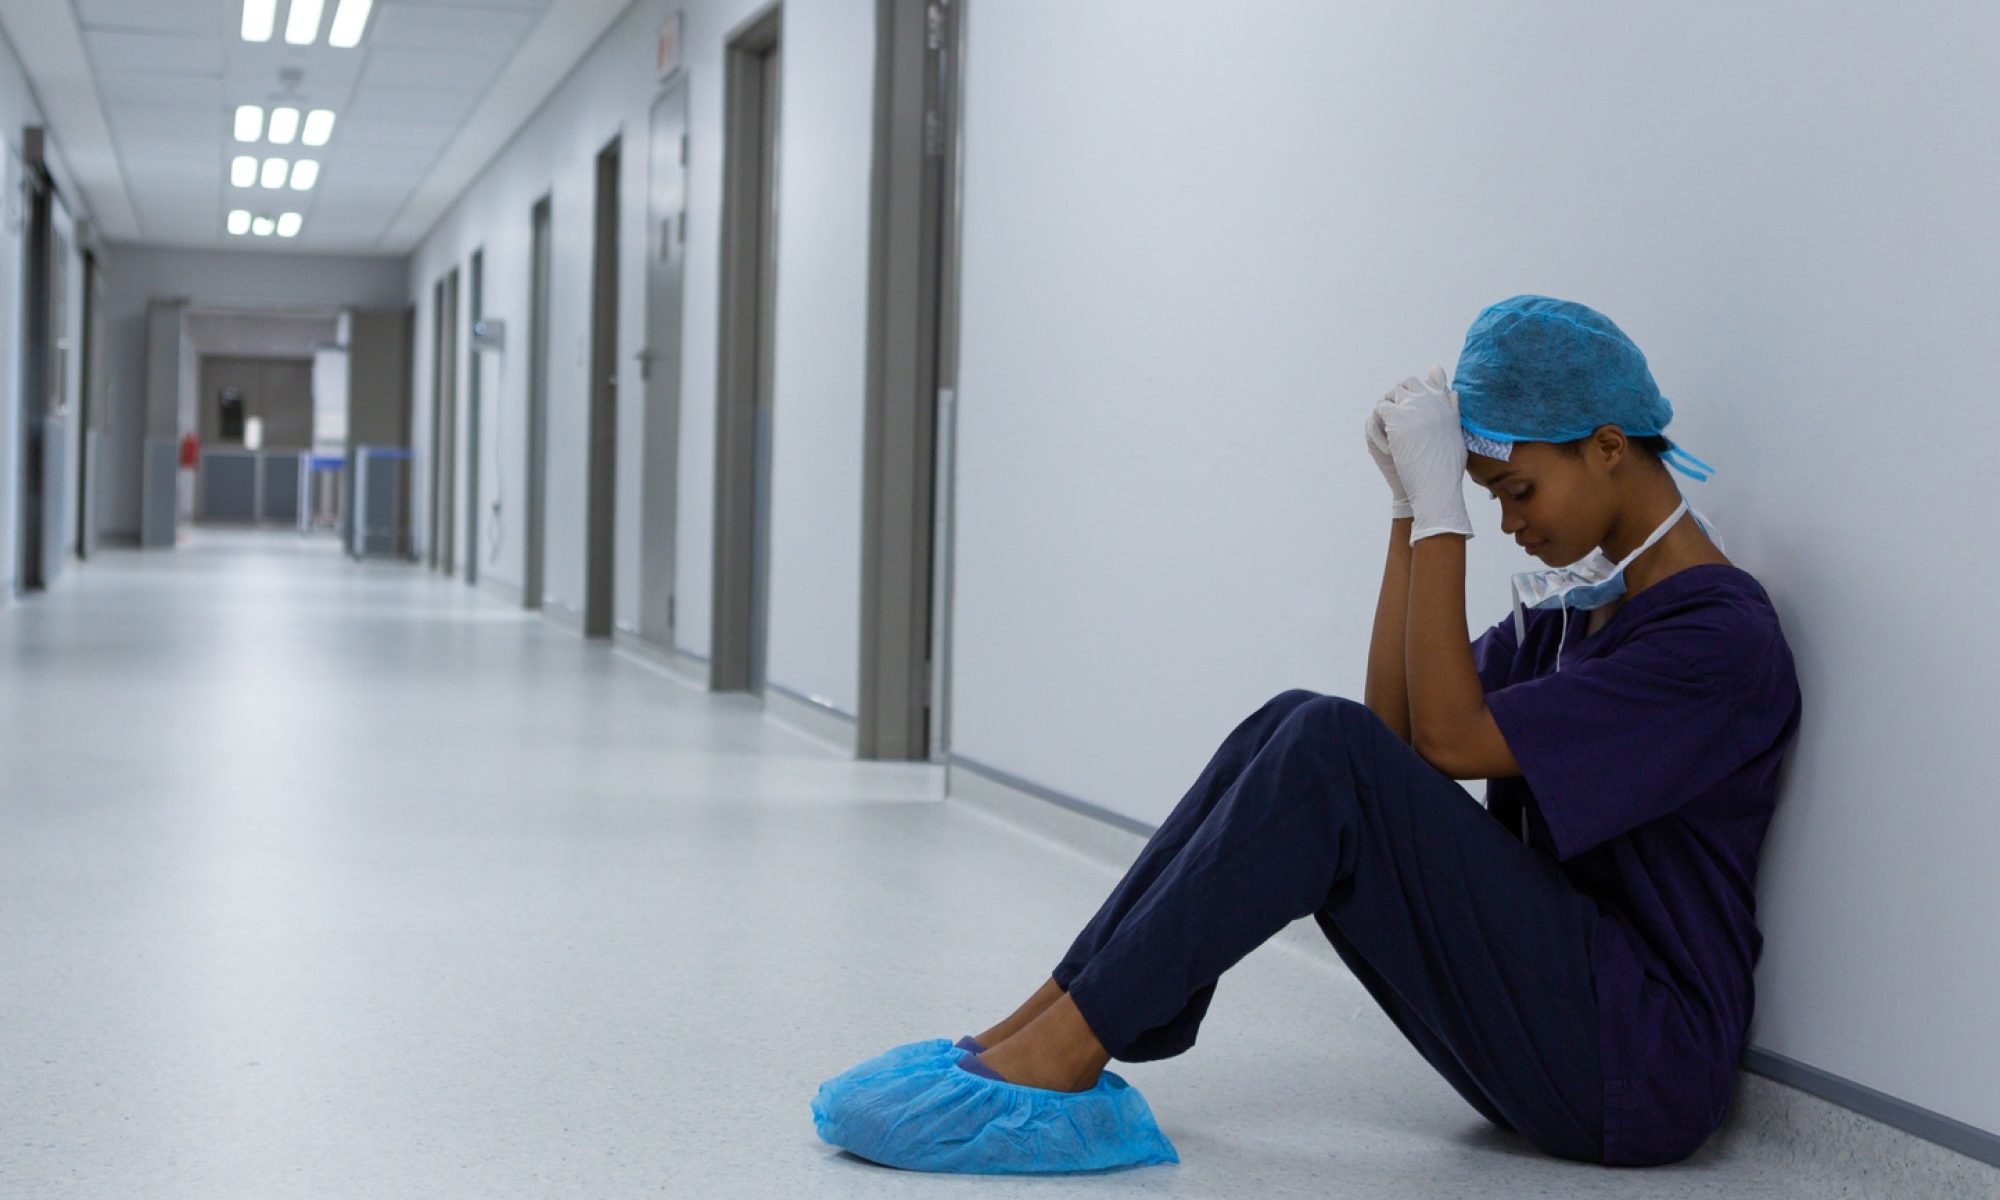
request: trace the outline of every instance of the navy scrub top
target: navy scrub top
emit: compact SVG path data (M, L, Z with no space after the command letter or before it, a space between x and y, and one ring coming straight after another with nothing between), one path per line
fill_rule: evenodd
M1511 613L1477 639L1472 650L1488 706L1523 775L1487 781L1488 810L1533 847L1554 856L1574 886L1600 906L1592 950L1603 1074L1606 1163L1636 1164L1678 1160L1697 1146L1721 1123L1754 1004L1753 971L1763 943L1755 922L1754 882L1759 850L1775 806L1778 763L1797 730L1802 702L1790 651L1770 598L1752 575L1730 564L1703 564L1680 570L1629 598L1594 634L1584 613L1571 611L1559 672L1555 664L1562 612L1533 609L1518 645Z

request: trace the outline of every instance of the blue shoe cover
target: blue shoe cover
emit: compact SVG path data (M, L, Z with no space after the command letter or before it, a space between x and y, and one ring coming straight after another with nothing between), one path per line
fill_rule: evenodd
M900 1045L859 1063L824 1083L820 1090L842 1087L847 1081L866 1075L870 1075L924 1058L945 1055L952 1051L954 1044L950 1039L935 1038Z
M851 1070L822 1084L810 1107L821 1139L872 1161L904 1169L979 1174L1074 1172L1179 1161L1176 1150L1160 1129L1141 1093L1116 1074L1106 1069L1093 1089L1068 1093L983 1078L957 1066L965 1052L954 1048L934 1055L913 1055L874 1071Z

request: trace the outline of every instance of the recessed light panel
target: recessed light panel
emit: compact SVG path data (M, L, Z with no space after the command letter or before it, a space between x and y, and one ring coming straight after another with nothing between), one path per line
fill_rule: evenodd
M241 29L242 39L252 42L265 42L271 39L275 23L276 0L244 0Z
M321 146L326 144L330 137L335 121L334 111L327 109L315 109L307 114L304 122L301 141L308 146Z
M372 6L372 0L339 0L328 34L328 45L338 48L351 48L359 44Z
M285 39L289 44L300 45L310 44L317 38L322 10L322 0L292 0L285 31Z

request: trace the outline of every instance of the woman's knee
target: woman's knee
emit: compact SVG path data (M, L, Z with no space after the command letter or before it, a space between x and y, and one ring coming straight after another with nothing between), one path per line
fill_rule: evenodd
M1321 693L1302 688L1292 688L1279 693L1271 698L1262 708L1266 711L1288 714L1305 704L1322 697Z
M1294 689L1281 694L1271 702L1274 706L1282 701L1287 705L1288 719L1306 723L1329 726L1350 726L1356 723L1380 722L1374 712L1361 702L1337 695L1314 692L1302 689Z

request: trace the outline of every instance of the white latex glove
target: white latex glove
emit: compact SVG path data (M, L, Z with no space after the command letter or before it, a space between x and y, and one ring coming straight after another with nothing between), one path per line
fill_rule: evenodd
M1413 511L1412 544L1425 537L1452 532L1471 538L1473 531L1464 499L1463 484L1467 459L1456 393L1449 389L1443 368L1433 365L1424 379L1411 378L1396 386L1392 397L1377 404L1396 471L1408 494Z
M1391 519L1412 517L1413 511L1409 498L1395 466L1379 407L1371 407L1364 429L1364 435L1371 456L1388 483L1392 494ZM1384 402L1394 402L1394 388L1384 395Z

